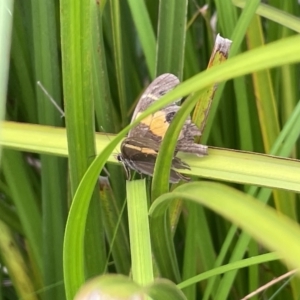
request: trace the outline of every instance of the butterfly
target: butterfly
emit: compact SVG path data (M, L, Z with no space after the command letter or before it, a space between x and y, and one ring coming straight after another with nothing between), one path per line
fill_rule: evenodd
M130 130L127 137L123 141L120 148L121 152L116 157L123 165L129 180L130 176L130 169L142 174L153 176L154 168L160 145L172 120L180 108L175 101L162 109L150 115L142 120L137 126ZM189 178L179 173L174 169L186 169L190 170L190 166L175 155L178 151L196 154L201 157L207 155L207 151L208 147L204 145L194 143L194 136L201 136L201 133L189 116L185 122L178 138L172 162L170 173L170 183L176 183L181 180L188 181ZM159 76L149 85L139 100L133 114L131 123L137 118L154 102L158 100L164 95L174 89L180 82L176 76L170 73L166 73Z

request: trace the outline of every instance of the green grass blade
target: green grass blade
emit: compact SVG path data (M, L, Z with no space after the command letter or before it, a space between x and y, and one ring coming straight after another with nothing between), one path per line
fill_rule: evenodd
M37 203L36 195L30 182L29 171L20 153L10 150L5 150L3 153L2 169L12 196L15 207L17 207L19 217L32 252L34 261L36 265L40 276L41 276L43 263L42 254L42 222Z
M154 278L153 272L151 246L148 213L148 204L147 197L145 180L136 180L131 182L127 181L127 196L128 216L129 226L130 240L132 263L132 276L134 281L142 285L150 284Z
M299 33L300 31L300 22L299 18L284 11L271 6L264 3L261 3L258 8L256 13L261 16L278 23L295 31ZM240 7L244 7L244 6L246 2L245 0L233 0L233 2L236 6Z
M287 156L291 151L296 140L298 139L299 133L295 133L296 128L300 128L300 121L299 117L300 109L300 105L299 103L289 121L284 128L273 147L272 146L271 154L277 154L283 156ZM245 252L248 248L250 238L248 234L243 233L240 238L235 248L235 251L232 253L230 261L233 262L240 259L244 256ZM221 298L228 294L233 283L233 281L236 275L236 272L232 272L225 275L220 284L216 295L222 295ZM221 252L216 262L215 266L220 266L224 259L231 243L232 243L233 237L236 233L237 229L235 225L232 225L227 235L226 240L226 246L224 242ZM268 189L262 189L258 192L257 192L258 188L254 187L249 190L249 194L253 195L257 193L259 199L262 203L267 203L272 191ZM290 141L286 143L287 147L281 148L281 146L285 138ZM206 299L208 299L210 291L206 290ZM213 287L213 281L211 285Z
M8 60L11 44L11 38L13 15L13 1L7 1L3 1L0 7L0 17L1 21L0 26L0 37L3 42L0 60L0 120L3 120L5 113L5 108L7 93L7 86L9 75L9 60ZM0 158L1 156L1 148L0 150Z
M8 268L9 274L10 272L10 277L18 293L18 296L23 299L34 300L39 299L36 294L33 286L32 277L30 277L28 268L16 241L14 240L13 235L8 226L7 226L0 220L0 233L1 237L0 242L0 249L2 258Z
M64 91L65 111L68 145L70 178L71 190L71 196L74 196L77 188L83 176L95 154L95 149L94 132L95 128L94 119L94 100L92 77L92 38L89 34L92 32L91 5L97 5L88 1L73 2L73 1L66 0L61 2L61 18L62 58ZM89 278L104 271L106 258L105 252L104 233L104 228L102 223L99 196L98 192L95 190L89 208L89 216L85 225L86 229L85 242L86 251L84 252L85 258L85 276ZM74 255L71 251L68 255ZM81 273L79 276L85 277Z
M138 34L145 56L148 69L151 79L154 79L155 67L155 56L156 44L155 35L153 31L150 18L144 1L140 1L130 0L128 2Z
M184 256L183 269L182 274L183 282L187 281L189 282L191 278L197 277L198 273L202 274L207 272L213 268L216 257L213 244L213 240L210 232L210 228L206 214L204 208L200 206L193 203L185 203L185 208L189 211L188 216L186 219L186 228ZM190 285L183 290L188 299L194 299L196 286L194 285ZM195 265L195 260L202 261L201 266ZM180 286L184 283L180 283L179 286Z
M182 77L185 43L186 28L187 0L179 0L175 2L171 0L160 0L159 12L157 46L156 76L168 72L169 72L175 75L181 79Z
M113 41L113 53L114 53L113 57L115 61L115 69L117 81L117 87L120 106L122 125L123 126L127 123L128 115L127 117L128 106L129 100L127 99L126 86L126 76L124 56L124 49L122 37L121 22L121 18L122 16L121 11L121 7L120 9L121 3L117 0L111 1L111 5L110 9L111 15L112 37Z
M271 75L269 70L265 70L253 73L254 90L255 90L257 108L260 121L260 125L262 133L264 144L265 151L269 152L271 146L274 142L279 132L278 113L274 97L274 92L271 80ZM255 17L248 31L248 44L250 49L263 46L264 42L262 32L262 26L259 19Z
M300 268L300 259L298 255L300 249L300 245L298 237L300 236L300 226L283 215L278 215L275 210L262 204L254 199L253 197L221 184L209 182L185 183L177 188L171 193L163 195L155 201L150 210L150 215L156 216L164 213L171 199L180 198L192 201L204 205L220 214L224 217L229 219L249 233L253 237L269 249L278 252L279 256L285 261L290 268ZM221 205L226 202L228 205ZM255 219L255 223L251 221Z
M56 21L57 13L56 8L54 3L39 2L32 1L31 9L33 29L33 56L34 62L33 67L35 72L34 76L38 116L39 123L44 124L62 126L63 123L59 113L44 93L36 83L40 81L47 91L55 100L59 106L62 106L62 96L61 77L58 46L57 25ZM43 208L44 212L43 223L43 256L49 258L49 260L43 260L43 273L46 286L62 281L63 277L62 262L62 252L63 238L67 206L65 199L67 193L65 189L66 164L63 160L55 157L41 156L41 162L42 166L41 171ZM50 299L54 297L60 298L64 297L64 289L62 285L57 285L50 290L45 291L45 299ZM54 244L55 251L51 250Z
M100 156L98 156L90 166L83 178L74 197L70 211L65 233L64 246L64 274L67 299L72 299L79 288L84 282L84 261L83 257L84 239L85 226L91 197L99 174L107 160L108 156L109 156L125 134L126 130L123 130L102 152Z
M24 235L24 231L18 216L14 209L11 208L9 204L4 203L6 202L1 202L3 203L0 203L0 218L3 222L4 223L8 225L12 230ZM4 191L4 187L2 186L1 185L1 190L8 198L8 196Z
M93 87L95 103L96 118L99 131L103 131L113 133L119 130L119 122L117 118L117 113L112 100L109 83L109 79L106 60L107 56L105 50L104 40L103 33L103 16L99 12L98 6L92 6L91 9L92 11L91 16L93 33L92 44L92 57Z
M220 275L231 271L257 264L261 264L265 263L269 261L278 260L279 258L278 254L276 253L268 253L266 254L258 255L258 256L245 259L238 261L233 262L229 264L224 265L220 267L214 268L208 271L198 275L183 282L177 285L180 288L184 288L204 280L208 279L217 275Z
M229 57L232 57L241 52L241 45L248 27L255 13L255 11L260 2L257 0L255 1L248 1L248 2L239 18L237 16L236 9L224 1L217 1L216 3L220 17L222 26L222 31L226 37L230 37L233 42L231 49L229 53ZM226 109L232 111L231 106L236 106L237 108L238 125L234 124L221 124L220 126L223 128L237 127L240 133L239 137L241 145L238 148L245 150L252 151L254 148L252 137L253 125L250 118L249 111L249 93L247 93L247 85L245 77L234 78L233 85L234 83L234 97L239 100L232 103L228 103L230 96L226 97L226 103L218 109ZM205 131L201 139L202 143L206 143L214 122L216 122L216 113L225 87L225 83L221 83L218 87L212 106ZM227 131L226 136L232 136L232 134ZM228 142L227 145L231 145Z
M108 242L110 246L110 251L107 257L107 265L106 270L108 267L111 252L113 259L114 265L118 273L126 275L130 273L131 264L129 240L127 228L127 223L125 217L125 208L126 200L123 199L124 202L122 207L119 207L120 205L117 200L114 191L115 191L114 187L110 185L108 178L104 177L100 177L100 190L101 208L103 216L103 220L105 228L106 237Z

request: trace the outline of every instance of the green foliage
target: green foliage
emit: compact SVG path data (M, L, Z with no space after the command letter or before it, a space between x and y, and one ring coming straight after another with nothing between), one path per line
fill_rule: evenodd
M299 5L296 1L268 1L268 6L257 0L211 1L209 7L204 8L205 1L180 0L40 1L29 0L12 2L8 0L0 8L0 33L3 49L0 54L0 93L1 117L7 116L1 124L0 247L1 279L12 284L1 284L0 299L73 299L80 288L86 295L94 290L109 294L110 289L121 297L136 293L157 299L240 299L290 270L300 267L299 255L300 249L299 204L300 180L299 143L300 123L299 86L300 38L295 34L300 32ZM145 117L177 99L188 96L163 140L152 180L135 180L126 183L124 171L114 156L127 132ZM218 86L201 142L209 145L209 155L204 158L179 153L179 157L191 166L191 170L184 170L195 182L169 186L168 175L174 148L184 121L202 95L217 82ZM132 112L146 85L155 77L165 72L172 72L184 82L152 106L133 124L128 126ZM214 36L218 33L233 41L228 61L205 71L213 45ZM277 299L300 299L300 278L293 274L287 282L280 281L264 291L267 298L277 294ZM41 83L66 114L63 119L37 83ZM85 286L85 281L96 277ZM75 299L87 299L80 295Z

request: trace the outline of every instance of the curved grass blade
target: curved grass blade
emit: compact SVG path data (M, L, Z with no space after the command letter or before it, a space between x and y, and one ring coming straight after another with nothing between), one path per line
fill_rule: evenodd
M300 259L299 255L300 247L300 228L298 224L290 219L283 215L279 215L274 209L263 204L257 201L252 197L246 194L224 185L218 183L208 182L196 182L182 185L170 193L165 194L159 197L152 205L149 212L151 216L155 217L164 214L171 201L179 198L195 202L199 204L204 205L236 224L248 233L263 245L272 251L276 251L286 264L290 268L300 269Z

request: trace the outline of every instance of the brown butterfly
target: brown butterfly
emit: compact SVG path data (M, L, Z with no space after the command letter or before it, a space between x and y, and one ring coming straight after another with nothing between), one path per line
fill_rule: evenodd
M165 107L161 110L150 115L141 121L137 126L130 130L128 136L121 144L121 153L117 154L117 159L122 162L126 171L128 180L130 177L130 168L141 174L153 175L154 168L159 148L169 126L180 107L174 102ZM177 143L174 156L172 160L172 166L170 172L170 183L176 183L182 180L188 181L190 179L173 169L190 169L189 165L184 162L176 156L178 151L197 154L199 156L203 156L207 155L207 146L194 143L194 136L201 136L201 133L194 123L192 123L191 118L188 117L180 133ZM176 76L170 73L166 73L156 78L148 87L142 95L135 109L131 122L132 122L154 102L158 100L164 95L176 87L180 82Z

